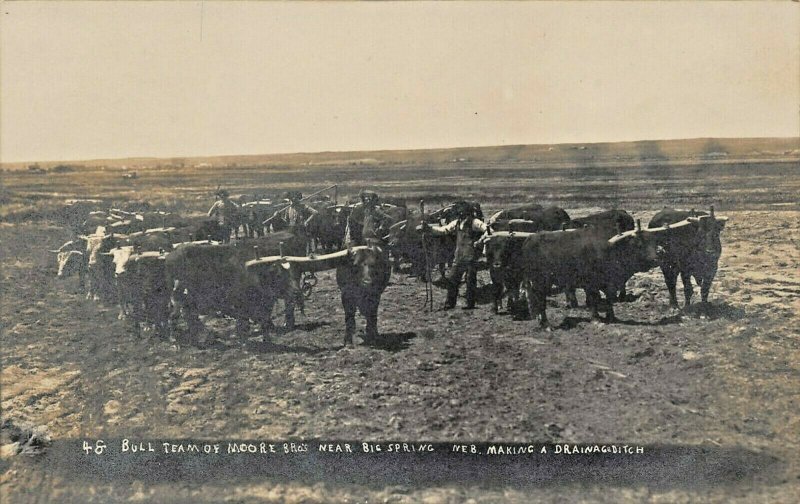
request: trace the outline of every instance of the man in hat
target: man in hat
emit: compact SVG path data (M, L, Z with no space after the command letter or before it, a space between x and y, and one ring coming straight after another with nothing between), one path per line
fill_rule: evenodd
M237 204L229 199L229 192L223 189L216 192L216 200L208 212L208 216L216 219L217 223L225 230L225 235L224 242L229 242L232 230L238 239L238 233L240 210Z
M303 196L301 192L297 191L291 191L286 194L286 198L290 201L290 205L284 209L275 213L283 213L283 220L287 225L289 231L296 235L305 237L306 233L306 227L318 212L313 208L302 202Z
M446 276L448 282L447 291L447 298L443 309L447 310L455 308L458 295L458 291L461 280L466 273L466 310L475 308L477 281L477 262L479 255L475 248L474 243L489 227L477 217L475 207L464 200L454 203L454 211L456 219L444 226L432 226L424 222L420 227L421 231L436 236L456 234L456 246L454 263Z
M383 245L382 233L380 231L386 227L386 224L391 223L392 218L381 210L379 203L379 197L377 193L370 191L361 191L359 195L362 203L361 214L362 218L361 235L360 239L352 235L351 219L354 217L352 212L348 218L348 229L346 233L350 238L349 242L354 242L359 245Z

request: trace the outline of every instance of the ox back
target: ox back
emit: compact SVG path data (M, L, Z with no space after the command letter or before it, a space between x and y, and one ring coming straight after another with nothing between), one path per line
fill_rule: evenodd
M588 215L587 217L572 219L567 228L576 229L589 226L597 228L609 238L619 233L634 229L634 220L632 216L625 211L613 209Z

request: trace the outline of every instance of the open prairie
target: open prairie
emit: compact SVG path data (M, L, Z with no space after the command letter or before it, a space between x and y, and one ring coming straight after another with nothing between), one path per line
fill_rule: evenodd
M793 502L800 487L800 162L786 162L625 165L582 163L548 167L531 161L456 162L245 167L148 168L125 180L122 169L91 167L63 173L4 172L1 199L3 445L11 446L10 432L22 425L42 426L54 442L41 456L10 455L12 448L4 448L0 491L4 502L119 502L136 500L194 502L531 502L665 502ZM307 193L337 183L340 200L366 187L385 195L436 206L460 197L480 201L485 213L526 202L563 206L573 218L610 207L625 209L645 223L662 207L708 209L730 218L722 234L723 251L707 314L693 308L671 311L663 278L657 269L635 276L627 286L633 300L617 305L618 324L593 324L585 307L567 309L563 295L550 298L551 332L489 311L488 272L479 272L479 308L471 311L426 312L424 284L402 273L395 274L380 303L379 328L386 345L342 350L343 312L333 272L323 272L294 332L274 334L271 343L235 337L233 321L208 317L202 344L190 345L134 334L113 307L86 300L75 278L58 280L52 250L72 237L61 221L67 199L97 198L105 208L132 199L189 215L207 211L218 184L235 195L300 189ZM79 441L102 439L117 446L121 439L359 440L363 441L629 444L679 454L642 467L633 461L615 469L587 464L485 457L320 457L260 469L258 458L249 466L208 465L194 458L174 480L159 466L109 467L87 464ZM444 301L444 289L434 287L436 308Z

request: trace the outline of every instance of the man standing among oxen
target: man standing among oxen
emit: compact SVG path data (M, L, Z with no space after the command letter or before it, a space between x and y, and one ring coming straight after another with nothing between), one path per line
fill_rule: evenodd
M477 282L477 262L479 255L475 248L474 243L483 233L487 231L488 227L476 214L476 208L465 201L455 202L453 209L457 218L444 226L432 226L424 222L420 226L422 231L437 236L456 234L456 246L454 264L446 276L448 282L447 291L447 298L443 309L448 310L456 307L459 286L462 278L466 273L466 304L465 309L475 309Z
M216 219L218 223L225 231L224 243L229 243L231 232L234 232L238 239L238 233L240 209L238 205L229 198L229 194L227 190L222 189L217 191L216 196L216 200L208 212L208 216Z
M370 191L361 191L359 195L362 203L361 212L352 212L348 217L346 236L346 243L350 245L384 245L381 230L387 229L394 219L381 210L379 203L379 197L377 193ZM355 231L354 226L359 217L359 213L362 220L360 238Z
M317 215L318 211L310 206L303 203L303 196L301 192L297 191L291 191L286 194L286 198L290 201L290 205L278 211L269 219L265 223L275 218L278 218L279 214L283 214L281 218L287 225L287 230L296 236L302 237L307 242L308 238L306 228L310 221Z

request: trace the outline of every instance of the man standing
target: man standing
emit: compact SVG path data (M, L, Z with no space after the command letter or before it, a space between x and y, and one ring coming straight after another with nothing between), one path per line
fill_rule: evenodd
M382 234L380 231L385 228L387 223L391 223L392 218L380 209L379 202L379 198L376 193L369 191L362 191L360 195L363 207L363 218L361 238L361 244L366 245L383 245Z
M474 206L465 201L459 201L454 204L456 219L444 226L432 226L424 222L420 227L423 233L429 233L435 236L440 236L456 233L456 242L455 259L452 267L446 276L448 282L447 291L447 298L443 309L448 310L455 307L458 295L458 291L461 280L466 273L466 304L465 309L475 309L477 282L477 265L478 253L475 249L474 243L489 227L478 218Z
M313 208L302 202L303 196L301 192L297 191L291 191L286 194L286 198L290 201L290 205L278 211L270 218L263 222L266 223L276 218L279 218L279 214L283 214L281 218L286 224L288 231L295 235L303 238L306 242L307 251L309 246L306 228L309 223L318 212Z
M237 204L229 199L229 192L223 189L216 192L216 200L208 212L208 216L216 219L217 222L224 231L223 243L229 243L231 231L234 231L238 239L239 215L239 208Z

